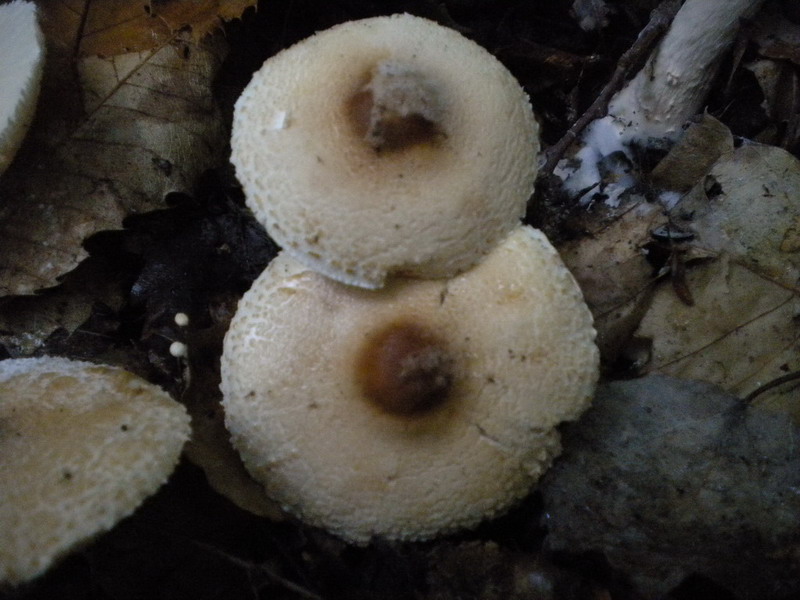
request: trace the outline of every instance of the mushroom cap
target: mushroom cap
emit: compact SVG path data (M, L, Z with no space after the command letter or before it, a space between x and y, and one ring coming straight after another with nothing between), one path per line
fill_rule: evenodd
M77 545L106 530L130 513L165 482L177 463L183 445L189 435L189 420L184 408L161 389L122 369L60 358L33 358L0 360L0 530L4 535L0 548L0 580L16 584L33 579Z
M314 35L267 60L237 100L233 124L231 160L245 192L249 206L274 239L293 257L318 271L343 282L369 288L380 287L388 273L430 278L448 277L471 267L518 224L532 191L537 169L538 129L526 94L508 70L487 51L458 33L425 19L404 14L348 22ZM386 105L383 109L411 127L411 139L376 149L373 137L389 136L396 120L378 120L384 129L365 133L362 101L367 91Z
M526 495L560 449L556 424L575 418L589 405L598 374L598 357L592 320L577 284L543 234L529 227L519 227L476 267L449 280L391 279L381 290L366 290L338 283L305 267L282 252L244 295L226 337L221 366L226 424L249 472L286 511L355 543L366 543L373 536L414 541L472 526L507 509ZM427 332L449 359L447 371L451 377L444 399L415 411L396 412L365 396L361 364L365 356L385 353L369 345L398 323Z
M44 55L44 38L36 19L36 7L34 3L15 0L7 4L0 5L0 175L4 172L12 160L25 135L34 113L40 85Z

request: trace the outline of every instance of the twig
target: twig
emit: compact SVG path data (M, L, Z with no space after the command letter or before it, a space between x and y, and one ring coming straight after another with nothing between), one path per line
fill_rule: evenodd
M216 555L226 560L244 570L249 574L257 573L265 576L268 580L281 586L285 589L294 593L308 600L324 600L321 596L292 581L281 576L276 571L265 564L258 564L250 562L229 554L214 546L197 540L189 539L194 545L208 552Z
M665 0L652 12L648 23L640 33L633 45L620 57L612 77L592 104L570 128L563 137L546 151L546 161L539 173L539 177L552 175L557 164L571 144L575 141L584 129L593 121L606 115L609 103L614 94L621 89L632 67L643 62L643 58L647 56L660 38L665 33L680 7L680 0Z
M760 386L754 390L744 398L743 402L748 403L752 402L756 397L774 388L789 382L800 379L800 371L795 371L776 378Z
M169 535L179 537L198 548L216 556L245 571L249 577L255 574L263 575L268 580L299 596L308 600L323 600L323 597L290 580L285 578L277 573L274 569L263 563L254 563L240 558L212 545L175 532L170 532Z

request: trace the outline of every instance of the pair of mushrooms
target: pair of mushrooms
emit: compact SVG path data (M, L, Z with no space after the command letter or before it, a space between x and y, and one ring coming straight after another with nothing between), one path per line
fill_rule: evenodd
M591 317L577 285L543 234L519 223L536 178L537 128L527 96L510 73L488 52L450 29L407 14L349 22L317 34L266 61L236 103L232 140L232 160L252 211L284 249L243 297L225 340L221 372L226 424L249 472L286 511L359 545L373 538L417 540L471 526L503 511L525 496L560 449L557 424L577 417L588 406L597 377L598 359Z

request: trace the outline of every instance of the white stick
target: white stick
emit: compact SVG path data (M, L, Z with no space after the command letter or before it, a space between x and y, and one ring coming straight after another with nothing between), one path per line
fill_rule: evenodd
M0 175L11 162L27 131L34 114L39 91L44 53L44 38L37 22L36 3L15 1L7 4L0 3Z
M572 160L561 161L554 171L564 182L565 189L585 203L601 199L610 206L616 206L636 181L629 167L634 162L629 149L631 143L649 147L668 147L680 137L684 123L701 110L720 62L734 40L741 20L755 13L764 0L686 0L674 18L668 32L645 66L609 103L608 115L589 124L581 136L579 149Z
M622 121L623 127L628 128L626 138L647 142L648 138L677 138L684 123L701 110L722 57L735 39L741 19L752 16L762 4L764 0L687 0L677 14L666 36L646 65L612 100L609 106L609 114Z

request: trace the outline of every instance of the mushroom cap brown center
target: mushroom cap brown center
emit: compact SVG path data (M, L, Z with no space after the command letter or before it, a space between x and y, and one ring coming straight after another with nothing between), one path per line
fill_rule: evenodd
M380 62L373 70L369 81L347 100L347 113L356 134L377 151L401 151L417 145L434 143L444 136L441 126L443 111L441 98L432 81L423 74L408 67L391 61Z
M361 349L357 363L358 382L363 396L388 413L403 415L417 414L429 410L446 399L453 380L453 360L445 345L428 328L413 322L402 321L392 323L372 334Z

